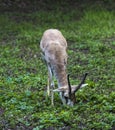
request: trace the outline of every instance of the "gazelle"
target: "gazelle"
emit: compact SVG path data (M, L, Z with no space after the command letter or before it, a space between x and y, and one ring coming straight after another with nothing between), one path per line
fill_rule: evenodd
M67 47L67 42L66 40L60 31L56 29L49 29L45 31L43 35L40 43L40 47L42 51L44 59L46 62L48 69L48 84L47 89L48 95L50 95L50 91L51 89L53 93L54 92L58 91L60 94L61 99L64 105L65 104L72 106L74 105L76 101L75 94L79 88L87 85L88 84L84 84L85 78L86 80L87 73L85 74L83 79L79 85L75 85L71 86L70 83L69 78L69 74L68 76L66 71L67 59L67 51L66 53ZM54 75L58 83L58 89L53 90L54 88L54 84L53 77ZM52 103L53 105L53 102Z

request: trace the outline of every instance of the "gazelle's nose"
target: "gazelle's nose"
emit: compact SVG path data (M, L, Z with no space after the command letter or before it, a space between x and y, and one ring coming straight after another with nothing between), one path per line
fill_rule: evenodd
M64 97L69 97L68 92L65 92L64 95Z
M73 107L73 103L69 98L67 104L68 105Z

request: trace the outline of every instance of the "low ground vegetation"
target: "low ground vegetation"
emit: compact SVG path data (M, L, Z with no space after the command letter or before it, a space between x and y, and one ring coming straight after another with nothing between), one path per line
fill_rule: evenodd
M0 15L0 129L6 130L10 129L19 130L29 129L27 130L55 129L90 130L88 129L101 130L109 130L114 129L115 125L115 94L114 89L115 83L114 79L115 73L115 10L109 8L105 8L97 5L93 5L88 7L87 4L80 4L79 9L70 6L69 14L67 8L58 8L54 10L46 11L42 10L31 12L26 13L14 12L5 12ZM47 75L47 70L45 65L41 60L39 44L42 34L47 28L58 28L63 34L66 38L68 42L68 71L71 76L71 84L77 84L80 82L82 75L86 72L90 73L89 74L86 82L89 84L86 88L84 88L76 94L77 100L77 104L73 107L63 106L58 95L59 94L55 94L55 106L52 108L50 100L46 93ZM80 9L84 9L81 11Z

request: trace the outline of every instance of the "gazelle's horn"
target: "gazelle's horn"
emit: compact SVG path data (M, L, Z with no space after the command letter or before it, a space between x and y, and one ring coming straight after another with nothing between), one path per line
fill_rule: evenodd
M79 90L82 85L83 84L84 84L86 78L88 74L89 73L85 73L85 74L80 84L75 88L74 93L75 93Z
M68 90L69 97L70 99L71 95L71 86L69 78L70 74L67 75L68 84L68 88L69 92Z

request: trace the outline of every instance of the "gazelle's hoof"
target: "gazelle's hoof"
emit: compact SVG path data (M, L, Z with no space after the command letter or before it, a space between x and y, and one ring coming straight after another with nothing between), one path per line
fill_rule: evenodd
M50 96L50 90L47 90L47 95Z

